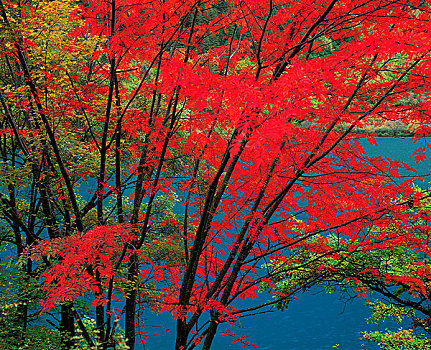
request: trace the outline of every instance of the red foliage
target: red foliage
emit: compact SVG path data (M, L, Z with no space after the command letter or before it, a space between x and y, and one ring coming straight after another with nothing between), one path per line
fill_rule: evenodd
M43 211L49 239L31 248L28 253L31 258L44 258L53 265L42 275L47 296L45 307L93 293L99 330L108 324L112 289L124 294L128 346L134 349L136 308L139 298L150 297L177 318L177 350L201 341L208 350L220 323L231 322L248 310L236 310L236 299L255 297L259 284L272 278L262 266L265 262L295 260L295 250L306 250L326 256L333 253L325 237L310 241L316 234L334 233L346 242L351 253L359 247L372 250L380 246L369 235L371 225L391 225L391 214L401 218L404 209L393 199L413 196L410 179L399 184L394 182L404 164L383 158L366 156L360 142L364 139L375 145L375 138L360 134L361 128L382 125L387 119L418 128L418 138L430 136L430 7L426 2L411 1L406 5L394 0L314 1L269 1L121 0L85 0L67 16L70 27L62 29L71 41L61 46L60 51L77 56L72 68L60 58L46 64L30 61L41 44L37 36L25 34L32 20L43 20L40 9L27 5L22 33L15 33L12 24L17 8L8 2L1 10L11 41L1 52L22 68L28 97L19 108L39 121L34 125L24 118L22 130L13 131L13 116L6 113L10 127L1 132L14 137L32 164L32 174ZM178 215L155 205L161 195L172 195L176 190L183 207ZM93 198L84 203L76 198L77 183L90 178L94 179ZM88 164L70 151L66 134L71 132L90 160ZM412 237L392 231L384 238L401 245ZM44 194L40 179L59 180L57 185ZM139 289L140 281L151 282L159 290L152 294ZM90 38L98 44L82 54L78 48ZM191 335L200 318L210 317L208 325ZM114 225L105 208L110 200L115 204ZM419 148L414 155L417 162L425 159L424 149ZM132 202L128 207L121 202L124 196ZM44 146L36 150L34 138ZM89 218L93 208L97 218ZM405 275L403 282L413 284ZM104 316L102 304L109 310ZM27 66L25 55L33 65Z
M47 294L47 298L44 303L44 308L48 309L64 301L72 301L75 297L83 296L87 293L93 294L95 298L92 305L106 304L107 300L101 288L106 286L110 278L121 279L117 274L115 266L119 257L121 246L137 238L127 227L119 225L111 227L97 227L83 234L54 239L44 242L32 247L27 251L28 257L38 261L44 258L49 260L56 259L56 263L41 276L44 280L44 288ZM96 279L95 273L99 275Z

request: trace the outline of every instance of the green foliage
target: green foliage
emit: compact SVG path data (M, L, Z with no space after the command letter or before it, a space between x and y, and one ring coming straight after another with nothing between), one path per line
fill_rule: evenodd
M148 238L149 244L145 247L154 261L169 261L169 265L182 265L184 258L184 250L180 233L180 227L183 221L183 216L174 213L173 208L177 200L176 195L160 195L155 200L153 204L153 217L156 219L154 224L151 227ZM192 231L193 227L189 226ZM144 205L144 210L146 209Z
M415 314L414 310L400 306L392 304L386 304L381 301L375 301L373 302L368 302L367 305L370 309L372 313L371 317L367 319L367 323L377 323L380 321L384 322L386 318L390 318L397 323L401 323L405 317L413 317Z
M75 346L70 350L94 350L94 347L89 346L84 337L81 329L78 327L76 330L76 335L73 337ZM94 330L96 326L96 321L92 318L88 316L84 316L81 320L86 329L87 329L93 343L97 344L97 340L96 333ZM117 326L117 330L113 338L113 343L115 344L114 348L117 350L127 350L129 349L125 341L124 335L121 329L119 330Z
M363 332L363 339L371 341L376 342L381 350L431 350L431 341L415 335L412 330L399 329L399 330L394 332L390 331L382 332L378 331L372 332Z
M49 317L47 314L39 315L39 301L43 296L40 285L37 280L33 280L23 271L22 266L13 260L6 261L0 261L0 348L6 350L16 350L20 349L37 350L54 350L59 348L60 340L60 334L58 330L50 324ZM4 244L2 248L2 255L8 247ZM24 327L24 320L28 321Z

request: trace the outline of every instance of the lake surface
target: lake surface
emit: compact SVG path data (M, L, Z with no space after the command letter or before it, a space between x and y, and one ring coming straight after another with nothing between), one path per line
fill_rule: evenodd
M326 294L316 288L306 294L298 296L298 300L293 301L288 310L283 312L275 311L270 313L243 318L239 324L230 330L239 336L245 335L247 341L254 343L259 350L322 350L337 349L341 350L378 349L375 344L362 341L360 337L360 332L387 328L393 330L397 329L401 326L389 321L378 326L367 324L366 318L370 317L370 311L364 304L363 300L355 298L349 301L347 296L340 293ZM404 171L400 174L403 176L422 175L426 181L415 180L416 184L423 188L427 188L430 177L430 160L418 164L410 157L416 148L425 146L423 140L414 144L406 138L375 138L379 146L372 146L366 141L362 142L368 156L380 156L403 161L417 170L416 174ZM142 350L156 350L173 349L175 340L175 323L169 314L164 314L156 316L147 311L145 315L146 330L149 334L148 339L144 345L140 345L137 349ZM217 336L213 345L212 350L235 350L244 349L241 344L231 342L235 339L229 336L223 337ZM264 301L267 296L261 294L258 298ZM408 328L410 321L406 320L404 326ZM427 156L431 158L431 150L427 150ZM256 299L249 303L255 305ZM223 333L225 327L219 327Z

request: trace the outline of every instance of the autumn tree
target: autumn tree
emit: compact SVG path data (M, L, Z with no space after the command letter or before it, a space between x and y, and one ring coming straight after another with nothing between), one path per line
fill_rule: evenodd
M393 202L399 196L416 198L409 179L397 185L392 180L404 164L365 156L356 130L365 126L376 127L389 120L415 127L415 140L429 135L430 7L426 1L265 1L155 1L60 1L23 3L4 0L0 3L1 35L2 172L1 199L2 223L8 228L3 239L13 242L24 275L23 284L42 277L45 310L59 307L62 349L73 348L77 335L91 348L114 348L122 319L127 346L134 350L138 325L137 307L143 303L159 310L171 312L177 323L176 349L193 349L199 342L208 350L219 328L234 323L238 317L289 299L315 280L305 280L292 289L274 290L272 301L246 309L237 308L237 299L254 298L260 285L273 288L276 271L268 268L268 261L297 269L298 252L317 254L315 260L340 258L327 241L334 236L348 246L348 253L364 246L369 251L382 248L371 227L390 225L392 216L408 204ZM82 321L86 309L78 304L90 300L95 319L94 328ZM26 304L16 308L25 338ZM401 244L411 236L397 233L384 239Z

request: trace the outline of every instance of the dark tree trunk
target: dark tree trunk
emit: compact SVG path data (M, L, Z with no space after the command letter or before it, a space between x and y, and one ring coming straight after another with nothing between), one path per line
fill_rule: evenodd
M74 341L73 337L75 336L75 330L74 317L71 305L61 305L61 319L60 323L61 339L61 350L67 350L72 349L74 345Z

